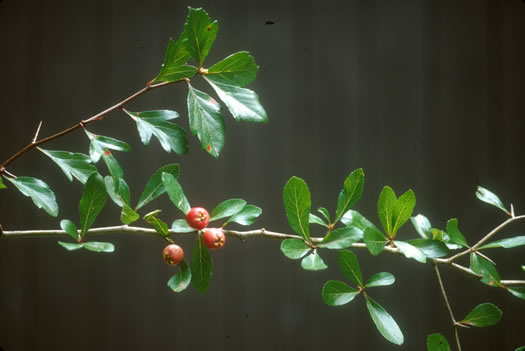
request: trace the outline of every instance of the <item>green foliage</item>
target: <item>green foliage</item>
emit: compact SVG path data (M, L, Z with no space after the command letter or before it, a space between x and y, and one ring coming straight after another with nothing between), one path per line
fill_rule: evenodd
M183 259L178 265L180 269L177 273L170 278L167 284L173 291L177 293L181 292L187 288L191 281L192 276L190 268Z
M31 198L36 206L39 208L43 208L48 214L55 217L58 216L58 207L55 195L51 190L46 183L39 179L31 177L21 176L23 177L11 178L5 178L9 181L24 195Z
M477 198L484 202L485 202L489 204L498 208L510 216L511 214L505 207L499 197L492 192L487 189L480 186L478 186L476 193Z
M415 216L410 218L413 225L416 230L421 237L425 239L430 238L432 238L431 226L430 222L427 217L421 214L419 214Z
M322 298L325 303L330 306L340 306L345 304L353 300L361 291L351 287L345 283L340 281L330 280L325 283L322 290Z
M201 8L196 9L194 8L188 7L189 11L184 28L184 30L181 37L190 56L193 58L202 66L204 60L208 54L217 34L218 28L218 22L214 21L212 22L208 14Z
M191 281L195 287L201 294L205 294L207 290L212 276L213 266L212 258L211 257L206 246L204 244L200 236L197 237L196 243L193 249L192 255L191 266Z
M98 242L90 241L92 242L73 243L69 243L58 241L60 245L69 251L77 250L83 248L90 251L97 252L103 252L110 253L114 252L114 246L112 243L102 242Z
M427 351L451 351L451 349L447 340L443 335L439 333L435 333L428 336L427 341Z
M332 231L327 235L323 239L321 243L317 244L317 247L321 248L336 249L344 249L350 247L354 243L358 242L362 237L362 232L358 228L352 227L344 227Z
M174 232L181 233L187 233L195 231L195 229L189 226L186 220L187 219L177 219L172 223L172 227L171 228Z
M65 151L55 151L38 148L38 149L56 163L62 170L68 179L71 181L75 178L84 184L92 173L97 171L96 167L91 164L91 159L87 155L80 153L76 153Z
M103 178L97 173L93 173L88 179L85 184L83 193L79 203L79 210L80 226L81 232L80 237L83 239L104 206L107 199L107 194L105 184Z
M0 189L4 189L7 188L4 184L1 177L0 178Z
M161 177L165 189L170 199L178 209L182 211L185 215L191 208L191 207L182 189L182 188L177 180L173 175L169 173L163 172Z
M163 194L166 190L162 181L162 173L172 174L177 179L179 175L179 164L170 164L162 167L157 170L151 177L147 183L143 192L141 195L135 210L137 210L144 206L159 196Z
M90 157L93 163L97 163L102 155L103 156L108 149L118 151L127 152L131 150L130 146L126 143L117 139L105 136L94 134L84 129L86 134L90 140L90 145L89 149Z
M397 232L401 227L410 217L416 202L415 196L412 190L409 190L398 198L396 196L392 188L385 186L380 195L377 207L378 215L385 231L389 238L394 239Z
M502 311L498 307L491 303L484 303L477 306L470 312L467 315L460 323L467 326L484 327L491 326L497 324L501 320L502 316Z
M480 249L493 248L498 248L496 247L505 248L512 248L525 245L525 236L519 236L515 237L497 240L490 243L484 245L480 247Z
M164 236L168 236L169 234L169 229L167 224L158 218L158 214L162 211L160 210L156 210L149 213L144 216L144 220L152 226L156 231L158 233Z
M395 240L397 241L394 241L395 246L402 252L405 257L414 259L415 260L421 263L426 263L426 257L423 252L416 247L406 242Z
M359 263L356 256L351 251L345 250L340 250L338 256L338 260L339 266L342 272L347 278L355 283L360 287L364 286L361 272Z
M77 227L74 223L70 220L65 219L60 222L60 226L62 230L63 230L69 235L76 241L79 239L79 235Z
M246 201L241 199L229 199L231 200L226 200L214 208L210 214L210 221L212 221L235 215L242 211L242 210L246 205Z
M391 273L385 272L382 272L375 274L371 277L368 280L365 285L366 289L367 288L382 286L386 286L394 284L395 280L395 278Z
M371 254L375 256L382 252L384 248L388 242L388 239L378 230L369 227L365 229L363 239L365 243L367 248Z
M496 269L495 265L486 259L482 257L475 253L471 253L470 258L470 269L474 272L478 274L482 275L481 282L490 286L501 286L500 280L500 276Z
M469 247L469 246L465 238L458 228L458 220L456 219L452 219L447 222L447 227L446 229L448 233L449 239L449 241L457 245L464 247Z
M167 82L174 82L191 78L197 73L197 68L192 66L186 65L186 63L191 57L186 47L183 42L183 37L180 37L176 42L170 38L161 70L156 78L150 83Z
M209 68L206 74L206 78L210 79L217 83L240 87L244 87L254 81L259 68L256 64L254 59L247 51L242 51L233 54L213 65Z
M262 209L256 206L252 205L246 205L242 210L234 215L228 219L226 223L230 223L233 222L237 223L241 225L249 225L253 224L258 217L262 214Z
M302 259L301 263L301 267L306 270L315 271L323 270L328 268L328 267L317 253L317 250L312 250L309 254Z
M324 220L317 216L311 213L309 215L309 223L312 224L317 224L326 227L328 227L328 225Z
M304 180L297 177L291 177L285 186L283 193L283 199L286 213L290 227L297 233L303 237L308 242L310 242L309 219L311 204L310 192Z
M338 222L345 213L357 203L361 196L363 191L364 185L364 173L362 169L357 169L350 174L345 180L343 188L339 194L337 204L336 217L334 222Z
M517 287L515 288L507 288L508 291L513 295L519 298L524 299L525 299L525 288L523 287Z
M442 257L447 255L451 252L444 243L438 240L434 240L426 239L420 238L422 239L413 239L406 242L415 247L421 251L423 255L429 258L433 258Z
M395 321L386 310L369 296L365 293L366 304L371 317L378 330L384 338L395 344L400 345L404 343L404 337L399 327Z
M291 259L299 259L304 257L312 248L302 240L298 239L287 239L282 241L280 248L283 254L287 257Z

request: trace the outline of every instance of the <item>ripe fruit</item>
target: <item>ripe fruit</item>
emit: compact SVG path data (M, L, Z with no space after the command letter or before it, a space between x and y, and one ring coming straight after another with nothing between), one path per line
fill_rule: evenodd
M179 246L175 244L170 244L165 247L162 253L162 257L165 262L170 265L176 265L182 261L184 257L184 253L182 248Z
M209 214L206 210L206 209L199 207L193 207L186 215L186 219L189 226L195 229L200 230L206 228L209 222L210 218Z
M205 230L203 234L202 239L204 243L208 248L213 249L221 248L225 244L226 238L222 230L217 228L210 228Z

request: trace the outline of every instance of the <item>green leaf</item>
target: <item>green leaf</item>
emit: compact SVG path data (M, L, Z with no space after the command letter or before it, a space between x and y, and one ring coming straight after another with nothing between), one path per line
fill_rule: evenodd
M451 349L447 340L444 336L439 333L435 333L428 336L427 341L427 351L451 351Z
M162 173L166 173L171 174L177 179L179 175L179 164L170 164L162 167L157 170L148 181L135 209L136 211L150 202L154 199L161 195L166 191L162 181Z
M192 276L190 268L183 259L179 264L180 270L174 275L170 278L167 284L173 291L177 293L181 292L187 288L191 281Z
M525 265L522 265L521 267L524 272L525 270Z
M256 64L254 59L246 50L241 52L238 52L231 55L219 62L209 67L206 77L210 78L212 77L214 81L232 86L243 87L251 83L255 78L259 68Z
M83 243L70 243L66 242L58 241L59 246L60 245L69 251L72 251L77 250L83 248Z
M78 230L76 226L71 220L65 219L60 222L60 226L62 230L63 230L75 240L75 241L79 239Z
M383 307L376 302L369 296L365 294L366 304L371 317L376 326L378 330L384 338L393 343L399 345L403 344L404 338L402 333L399 327L395 321L387 312Z
M96 172L97 168L91 164L91 159L87 155L80 153L76 153L64 151L59 151L47 150L40 148L37 149L53 160L62 170L68 179L71 181L75 178L84 184L91 173Z
M490 286L501 286L499 273L497 271L495 266L491 262L480 256L474 253L471 253L470 258L470 269L474 272L483 276L481 282Z
M131 150L130 146L126 143L117 139L91 133L85 129L84 130L91 141L90 146L90 157L93 163L97 163L102 155L103 155L106 149L111 149L117 151L127 152Z
M448 233L449 237L449 241L455 244L459 245L463 247L469 247L469 246L465 238L458 228L458 220L454 218L455 219L450 219L447 223L447 227L446 229Z
M223 83L217 77L206 75L205 79L215 91L219 97L224 103L234 118L239 121L256 122L267 122L268 120L267 114L263 107L260 103L257 94L252 90L236 86Z
M186 65L184 64L192 57L183 43L183 38L180 37L176 42L170 38L169 41L168 46L165 53L164 60L161 70L155 79L150 83L165 82L173 82L188 78L192 78L197 72L197 68L192 66Z
M115 188L118 188L118 180L124 178L124 173L120 165L116 159L109 150L106 149L103 154L102 158L108 169L115 183Z
M429 222L428 218L421 214L419 214L415 216L410 218L413 225L416 230L421 237L425 239L432 238L431 227L430 220Z
M370 277L365 285L366 288L392 285L395 281L395 277L391 273L385 272L380 272Z
M309 218L311 203L310 193L305 181L297 177L292 177L286 184L283 191L283 198L286 213L290 227L297 233L303 237L306 241L310 242L309 222Z
M364 237L364 231L368 228L382 235L377 227L371 222L359 213L359 212L352 210L348 210L341 219L341 222L347 226L353 228L358 228L361 232L361 236Z
M409 190L398 198L395 204L393 212L393 238L399 229L409 220L415 206L416 202L415 193L411 190Z
M111 199L117 206L122 207L126 205L129 207L130 203L130 191L128 186L124 179L116 179L111 176L104 177L104 181L106 188L106 190Z
M217 101L207 94L194 88L188 82L188 95L187 100L190 128L193 135L197 135L200 141L201 147L213 156L217 158L224 146L224 136L225 126L223 118L221 114L221 107Z
M301 262L301 267L306 270L315 271L327 269L328 267L321 258L318 254L316 250L313 250L310 254L303 258Z
M505 207L499 197L490 191L480 186L478 186L476 193L476 197L482 201L494 206L500 209L504 212L509 215L511 215L511 214Z
M299 259L305 256L312 248L302 240L298 239L285 239L281 244L280 248L283 254L287 257L291 259Z
M0 189L4 189L7 188L4 184L1 177L0 178Z
M388 239L380 232L371 228L367 228L364 233L363 239L370 253L375 256L382 252L384 248L388 241Z
M525 351L525 346L523 346L518 348L514 351Z
M484 327L491 326L497 324L501 320L502 316L502 311L498 307L491 303L484 303L475 307L463 320L458 323L465 325L479 327Z
M357 228L344 227L332 231L327 235L323 239L321 243L317 244L317 247L321 248L336 249L344 249L350 247L354 243L359 241L362 237L362 232Z
M202 66L204 60L208 54L211 47L216 37L218 29L218 22L216 21L211 22L209 15L201 8L196 9L189 7L189 13L187 17L183 32L181 36L185 47L191 56Z
M351 287L345 283L340 281L330 280L325 283L322 289L322 298L325 303L330 306L340 306L345 304L353 300L361 291Z
M56 217L58 214L58 207L55 195L51 190L46 183L39 179L31 177L25 177L12 178L5 178L9 181L24 195L31 198L36 206L39 208L43 208L49 215Z
M377 209L378 215L385 232L391 239L393 236L393 218L394 208L396 204L397 199L395 194L392 188L385 186L380 194L378 202Z
M357 169L350 173L350 174L345 180L343 188L340 193L338 197L336 215L335 223L340 220L343 215L352 207L357 203L361 196L363 191L364 185L364 173L362 169Z
M144 145L148 145L153 134L158 139L163 149L168 153L173 151L178 154L186 154L188 151L188 142L186 138L186 132L178 125L167 121L169 121L178 117L179 115L177 112L169 110L156 110L150 111L134 112L123 109L133 120L135 120L140 137Z
M169 229L166 223L159 219L157 216L161 211L162 210L156 210L149 213L144 216L144 220L152 226L158 233L162 235L167 236L169 235Z
M424 253L414 246L406 242L400 241L394 241L394 243L399 250L403 253L404 256L408 258L412 258L421 263L426 263L426 256L423 254Z
M217 206L213 209L210 215L210 221L218 220L219 219L232 216L240 212L246 205L246 201L241 199L230 199L224 201Z
M192 276L191 281L195 287L201 294L205 294L208 288L209 283L212 277L213 265L212 259L209 253L207 247L203 243L201 237L199 236L196 241L192 254L191 269Z
M172 174L163 172L161 178L167 193L170 199L175 205L175 206L185 214L191 209L191 207L179 183L176 179Z
M359 264L357 258L353 252L346 250L341 250L338 254L338 261L340 269L345 276L349 279L354 282L361 287L363 286L363 282Z
M235 222L242 225L250 225L254 223L258 216L259 217L262 213L262 209L256 206L252 205L246 205L240 212L231 217L227 220L227 223L234 222Z
M81 232L80 237L83 239L86 233L93 224L106 202L107 198L107 194L104 181L101 175L97 173L93 173L88 179L85 184L83 193L79 203L79 210L80 226Z
M140 215L136 212L129 206L125 203L122 208L121 215L120 219L122 223L128 225L134 222L140 218Z
M525 236L518 236L516 237L508 238L494 241L490 243L484 245L479 249L494 248L498 247L505 248L511 248L525 245Z
M172 224L172 228L171 226L172 231L179 233L187 233L195 231L195 229L190 227L187 222L186 219L176 219Z
M422 239L413 239L408 241L409 244L419 249L425 256L429 258L433 258L442 257L448 255L450 252L446 245L442 241L426 239L420 238Z
M320 207L316 210L322 214L328 223L331 223L330 219L330 215L328 210L327 209L323 207Z
M507 288L508 291L515 296L522 299L525 299L525 288L521 288L517 287L518 288Z
M326 227L328 227L328 225L324 220L317 216L311 213L309 215L309 223L312 224L317 224Z
M82 247L90 251L97 252L108 252L106 253L114 252L114 246L112 243L104 242L97 242L91 241L93 242L84 242Z

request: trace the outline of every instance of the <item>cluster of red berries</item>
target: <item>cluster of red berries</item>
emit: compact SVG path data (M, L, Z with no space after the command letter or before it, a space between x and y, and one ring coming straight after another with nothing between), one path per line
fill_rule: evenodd
M225 245L226 238L221 228L207 228L210 218L209 214L206 209L199 207L193 207L186 215L186 220L189 226L197 230L204 230L202 238L204 245L211 249L217 249ZM162 255L164 261L171 265L176 265L182 261L184 257L184 253L182 248L175 244L170 244L164 248Z

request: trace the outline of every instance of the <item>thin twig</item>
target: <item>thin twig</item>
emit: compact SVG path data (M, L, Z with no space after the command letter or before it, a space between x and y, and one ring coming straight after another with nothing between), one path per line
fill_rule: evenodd
M41 120L37 128L34 138L32 140L33 145L37 140L38 136L38 135L40 131L42 125L42 121Z

